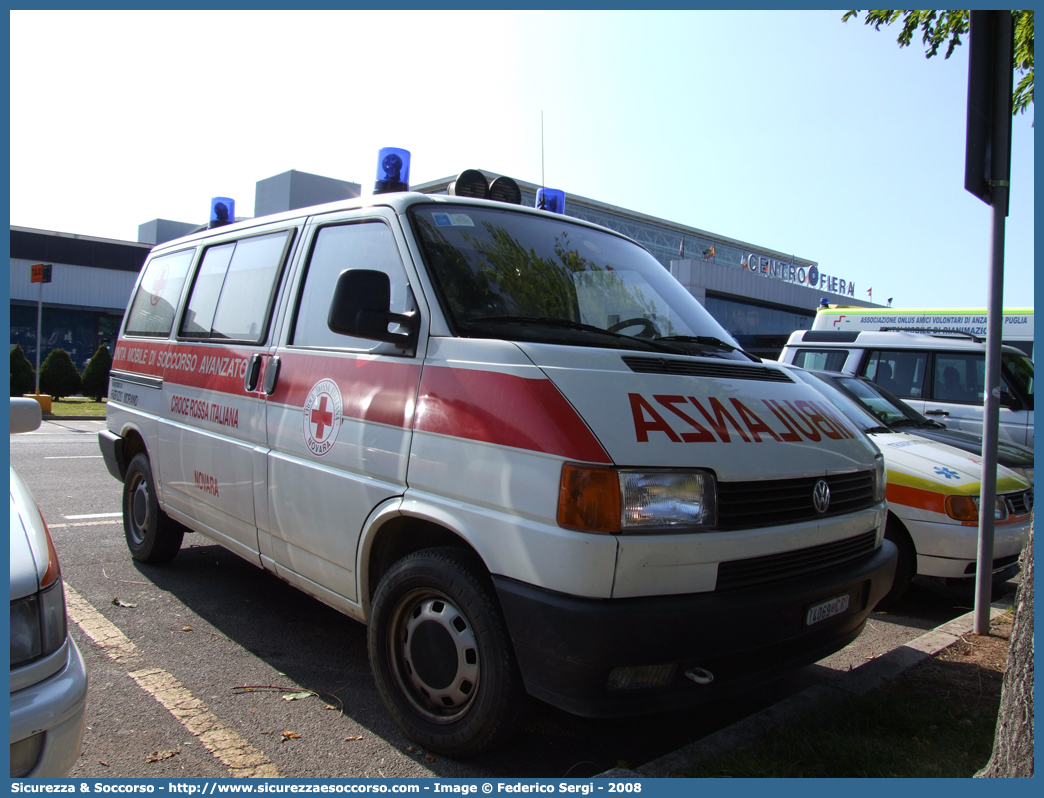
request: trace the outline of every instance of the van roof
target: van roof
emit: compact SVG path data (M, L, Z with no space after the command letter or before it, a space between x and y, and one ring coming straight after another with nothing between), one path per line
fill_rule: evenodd
M855 345L861 348L876 347L919 349L943 349L985 351L987 343L980 337L968 333L953 331L912 332L908 331L849 331L799 330L792 333L787 343L788 347L811 344L838 347ZM1021 351L1009 346L1003 346L1006 351Z
M414 192L397 192L336 201L243 220L213 229L202 229L179 238L164 242L155 246L153 252L175 249L213 237L246 231L252 228L296 221L303 218L359 208L374 207L388 207L398 214L405 213L408 208L416 204L450 203L457 205L470 205L503 210L507 209L546 216L562 217L561 215L523 205L518 205L492 200L442 194L425 194ZM590 227L628 239L633 240L615 231L581 219L570 216L566 217L570 223Z

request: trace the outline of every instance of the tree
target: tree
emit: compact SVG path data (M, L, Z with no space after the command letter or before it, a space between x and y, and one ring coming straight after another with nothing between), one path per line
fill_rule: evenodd
M18 397L35 390L35 370L26 358L20 346L16 344L11 350L11 397Z
M961 37L969 32L969 10L932 11L928 10L874 10L866 12L864 23L879 31L883 25L890 25L902 18L902 26L897 42L901 48L910 45L914 34L920 29L922 41L926 47L926 59L936 55L943 43L948 44L944 58L948 58L961 43ZM1014 32L1013 69L1020 77L1013 94L1013 115L1023 112L1033 103L1034 85L1034 10L1012 10ZM843 23L863 12L849 9L842 17Z
M975 777L1034 777L1034 695L1034 603L1033 526L1023 556L1022 578L1016 596L1014 618L1010 640L992 756L986 766Z
M105 345L101 345L91 358L86 366L82 376L80 390L83 395L93 398L96 402L100 402L103 397L107 396L110 368L111 370L112 359L108 349Z
M40 387L42 392L50 395L56 400L76 394L80 389L81 379L69 355L64 349L59 348L52 351L43 362L40 369Z

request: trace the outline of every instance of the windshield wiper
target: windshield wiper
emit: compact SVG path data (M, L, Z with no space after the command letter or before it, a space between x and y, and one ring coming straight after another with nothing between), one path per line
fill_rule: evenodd
M664 352L679 354L685 354L676 348L659 344L657 340L642 338L604 329L596 326L561 318L517 316L489 316L472 318L463 321L462 325L466 327L473 323L492 323L529 324L579 330L603 335L618 339L623 339L636 342Z
M893 431L893 430L886 426L875 426L867 429L863 429L864 433L889 433Z
M760 358L740 348L731 345L715 337L709 336L695 336L673 335L671 336L665 336L655 339L659 341L672 341L688 343L695 343L710 348L714 348L730 352L736 351L757 362L762 362Z

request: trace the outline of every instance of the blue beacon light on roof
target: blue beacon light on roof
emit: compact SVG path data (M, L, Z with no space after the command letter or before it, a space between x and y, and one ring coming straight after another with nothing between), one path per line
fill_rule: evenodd
M378 154L377 174L374 189L374 194L408 191L409 187L410 152L399 148L387 147L381 149Z
M536 199L536 208L546 210L555 213L564 214L565 206L565 192L560 190L546 188L542 188L537 190Z
M221 226L233 223L235 220L235 200L225 197L213 197L210 202L210 214L208 228L212 229Z

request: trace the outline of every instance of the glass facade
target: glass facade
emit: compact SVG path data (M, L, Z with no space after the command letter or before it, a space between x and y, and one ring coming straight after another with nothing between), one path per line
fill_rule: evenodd
M707 294L705 306L711 314L741 345L746 350L757 355L774 359L778 356L790 335L794 331L811 329L814 318L814 311L804 312L726 298Z
M88 361L100 345L105 344L112 350L123 315L98 311L45 307L42 313L42 333L43 343L40 360L41 364L54 349L62 348L69 354L78 371L82 372ZM33 306L16 305L12 304L10 308L10 346L19 345L34 368L36 363L37 309Z

